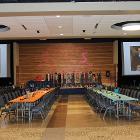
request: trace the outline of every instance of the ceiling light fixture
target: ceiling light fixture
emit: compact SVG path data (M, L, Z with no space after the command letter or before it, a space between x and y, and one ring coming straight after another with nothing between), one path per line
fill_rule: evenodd
M140 30L140 21L127 21L118 23L112 25L111 28L118 30L129 31L136 31Z
M48 40L45 38L41 38L38 40Z
M65 34L60 34L62 36Z
M89 37L87 37L83 39L87 40L90 40L92 38Z
M9 27L5 25L0 25L0 32L5 32L10 30L10 27Z
M140 30L140 23L127 23L129 24L125 24L122 26L122 30L127 31L136 31Z
M60 15L55 16L58 18L60 18Z
M63 26L58 26L59 29L63 28L61 27Z

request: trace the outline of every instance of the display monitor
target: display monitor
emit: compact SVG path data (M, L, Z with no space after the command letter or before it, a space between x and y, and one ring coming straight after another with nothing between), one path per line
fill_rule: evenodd
M140 42L123 42L122 45L122 75L140 75Z

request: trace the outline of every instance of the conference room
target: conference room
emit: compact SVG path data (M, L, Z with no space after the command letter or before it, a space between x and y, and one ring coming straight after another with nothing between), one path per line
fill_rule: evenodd
M139 128L140 120L140 42L140 12L139 1L133 1L127 0L123 1L87 0L19 0L0 0L0 140L81 140L117 140L122 139L140 140Z

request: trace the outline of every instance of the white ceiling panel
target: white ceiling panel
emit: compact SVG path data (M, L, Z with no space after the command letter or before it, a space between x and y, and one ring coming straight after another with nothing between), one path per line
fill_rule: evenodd
M0 38L2 39L17 38L46 38L68 38L70 37L75 38L80 37L78 38L83 38L87 36L90 37L110 37L110 36L114 37L123 36L140 37L140 31L126 32L119 30L112 29L111 26L112 25L116 23L128 21L136 21L136 20L140 21L140 14L135 14L137 15L75 15L61 16L58 18L55 16L25 16L5 17L0 17L0 24L6 25L10 27L10 31L4 32L0 32ZM27 29L26 31L22 25L24 25ZM94 27L97 26L97 28ZM82 31L85 30L85 32ZM39 33L36 32L39 31ZM64 35L59 35L62 34Z
M48 16L44 17L45 19L46 25L48 26L50 33L50 35L56 35L60 34L69 35L73 35L73 16L62 16L58 18L55 16ZM61 29L58 27L61 26Z
M102 18L102 16L98 15L91 16L87 15L89 16L74 16L73 19L73 31L75 35L82 36L92 36L96 31L95 27L97 23L98 25L99 23ZM82 31L86 30L85 31L85 32Z

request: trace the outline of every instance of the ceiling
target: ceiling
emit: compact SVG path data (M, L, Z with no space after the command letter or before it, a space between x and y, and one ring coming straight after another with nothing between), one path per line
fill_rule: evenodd
M112 25L119 22L134 20L132 21L139 20L140 20L140 15L76 15L71 15L67 16L60 16L59 18L55 16L27 16L7 17L0 17L0 24L2 24L6 25L10 27L10 30L6 32L0 32L0 37L1 39L24 38L39 38L43 39L52 38L85 38L106 37L124 37L128 36L133 37L140 37L140 31L129 31L116 30L111 28L111 24Z
M106 1L104 2L109 1L125 1L123 0L0 0L0 3L30 3L43 2L69 2L73 1L78 2L97 2ZM124 0L127 1L132 1L134 0ZM136 0L134 1L139 1L140 0Z
M129 10L128 13L124 14L114 14L116 15L110 14L88 14L90 15L78 14L68 15L60 14L60 17L57 17L57 14L53 15L43 15L35 16L37 15L27 16L21 16L23 15L17 16L1 16L0 19L0 25L6 25L10 27L10 30L5 32L0 32L0 39L2 40L17 39L46 39L67 38L87 38L85 39L94 38L119 38L117 37L126 38L139 38L140 36L140 31L128 31L116 30L111 28L112 25L120 22L131 21L140 21L140 14L129 14ZM3 13L1 12L0 12L1 15ZM135 7L132 8L135 9Z

